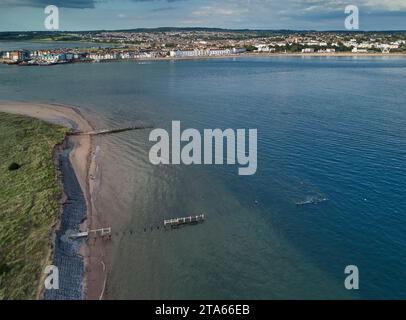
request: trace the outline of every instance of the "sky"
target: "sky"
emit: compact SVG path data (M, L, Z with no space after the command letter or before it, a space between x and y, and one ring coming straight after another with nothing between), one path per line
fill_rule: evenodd
M251 0L0 0L0 31L32 31L45 30L44 23L46 16L44 10L47 5L56 5L59 9L59 24L60 30L72 31L89 30L111 30L120 29L164 27L215 27L235 29L279 29L302 30L345 30L344 23L347 16L344 11L347 5L356 5L359 9L359 24L360 30L406 30L406 0Z

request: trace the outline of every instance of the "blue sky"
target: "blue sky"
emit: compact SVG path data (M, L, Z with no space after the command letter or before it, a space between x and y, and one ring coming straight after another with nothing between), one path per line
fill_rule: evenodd
M60 30L126 29L130 28L167 26L188 27L197 26L231 28L271 29L296 29L339 30L344 29L345 7L350 4L358 5L360 13L360 30L406 30L406 0L351 0L347 1L339 0L0 0L0 31L35 30L44 30L43 24L45 17L44 10L45 6L50 4L57 5L60 9Z

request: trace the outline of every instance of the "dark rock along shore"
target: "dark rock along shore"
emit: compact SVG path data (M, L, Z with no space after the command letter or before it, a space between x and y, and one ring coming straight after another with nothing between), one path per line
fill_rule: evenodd
M86 217L86 203L85 198L71 163L69 159L69 155L73 148L73 144L68 138L65 142L62 152L59 155L59 168L63 175L62 181L64 190L67 200L63 205L63 212L60 218L60 224L59 228L56 232L52 262L59 270L59 289L45 289L44 296L44 300L80 300L84 298L84 289L83 285L84 271L84 263L83 258L78 253L81 244L83 240L73 240L69 238L69 234L79 231L80 225Z

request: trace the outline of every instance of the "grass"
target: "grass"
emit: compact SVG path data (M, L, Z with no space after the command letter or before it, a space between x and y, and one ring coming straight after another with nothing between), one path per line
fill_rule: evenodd
M0 299L32 299L36 298L43 271L49 259L52 230L56 223L58 216L61 191L56 178L57 173L54 165L53 152L56 145L62 142L68 129L35 119L17 115L13 115L0 112ZM12 162L22 166L15 170L9 170Z

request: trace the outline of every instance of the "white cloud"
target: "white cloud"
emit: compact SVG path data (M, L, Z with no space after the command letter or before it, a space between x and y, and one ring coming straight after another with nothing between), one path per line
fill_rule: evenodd
M219 6L203 6L197 10L193 11L191 15L199 17L204 16L202 17L214 15L221 16L230 16L234 15L238 13L236 10L229 8L223 8Z
M338 11L343 10L348 5L354 5L359 6L360 10L362 10L362 8L367 9L370 11L406 11L406 0L352 0L347 1L341 0L288 0L284 2L288 8L290 6L300 8L305 12L319 12Z
M370 9L374 9L392 11L406 11L406 0L365 0L363 1L365 6L366 7Z
M197 24L201 25L249 27L254 29L256 26L267 28L290 28L294 27L305 28L323 28L332 29L341 27L345 17L345 7L350 4L357 5L361 13L386 15L395 12L406 12L406 0L207 0L202 4L194 8L185 15L182 23L190 25Z
M199 17L214 17L212 16L220 17L224 17L239 16L248 13L249 9L248 7L250 0L231 1L228 0L224 1L216 1L208 5L203 6L199 8L192 12L192 16Z

